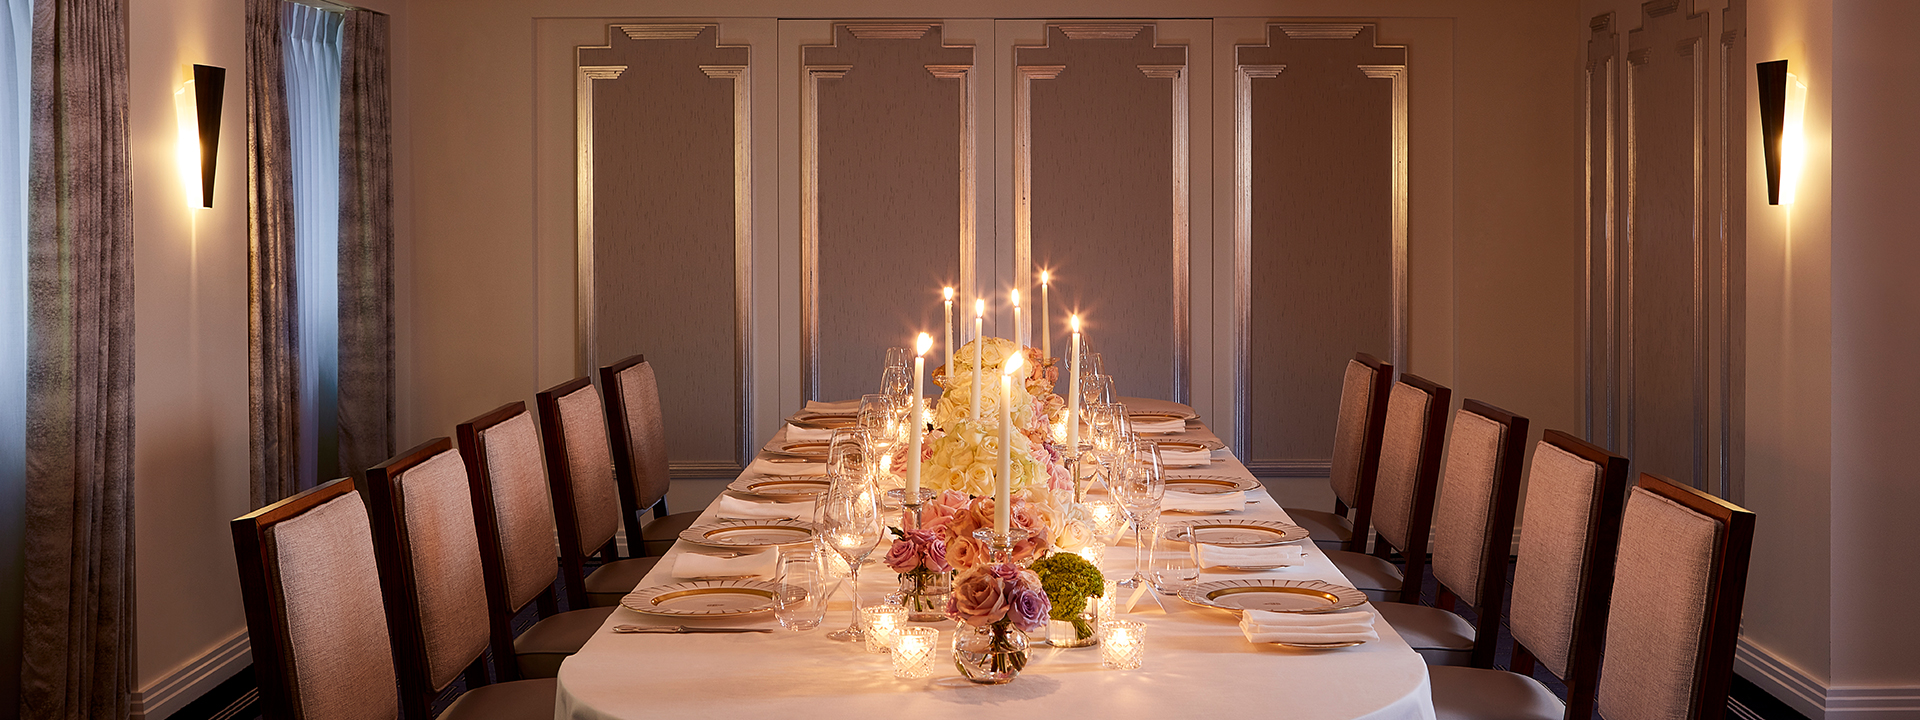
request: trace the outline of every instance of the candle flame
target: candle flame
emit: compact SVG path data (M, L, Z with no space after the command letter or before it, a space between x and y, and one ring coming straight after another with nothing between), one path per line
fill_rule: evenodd
M979 318L983 316L985 308L985 300L977 298L975 304L976 318Z
M1042 270L1041 275L1041 279L1040 281L1043 286L1049 284L1050 279L1050 275L1049 271Z
M916 344L917 349L916 354L923 356L929 350L933 342L931 336L927 333L921 332L918 336Z
M1075 314L1070 317L1070 323L1072 332L1077 333L1081 332L1081 327L1080 320L1077 314Z
M1020 291L1016 289L1011 291L1011 298L1012 306L1016 308L1020 307Z
M943 297L945 301L950 302L954 299L954 289L951 287L943 287Z
M1009 377L1013 376L1023 364L1023 356L1020 352L1009 356L1002 373Z

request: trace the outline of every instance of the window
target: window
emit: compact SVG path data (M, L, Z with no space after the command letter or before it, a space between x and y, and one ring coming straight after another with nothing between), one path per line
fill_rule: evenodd
M315 458L315 463L301 468L301 488L342 475L338 459L337 387L338 371L338 266L340 95L343 19L340 14L288 1L282 5L283 58L292 154L296 244L295 271L298 296L301 388L301 458Z

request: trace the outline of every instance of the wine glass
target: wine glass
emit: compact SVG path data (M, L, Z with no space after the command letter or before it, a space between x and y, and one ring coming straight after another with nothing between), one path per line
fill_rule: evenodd
M1157 444L1143 441L1132 435L1126 435L1115 458L1116 466L1114 491L1135 534L1136 563L1134 576L1119 584L1129 587L1136 587L1151 563L1151 539L1147 535L1147 526L1157 521L1165 489L1163 470Z
M878 500L878 490L863 476L833 476L828 492L820 500L821 531L827 544L849 564L849 590L853 606L852 621L847 629L830 634L830 638L837 640L861 640L864 634L858 625L861 608L858 584L859 565L873 552L885 533L885 527Z
M862 397L857 418L857 425L868 432L866 439L869 463L876 476L890 472L892 450L903 436L900 426L901 414L897 412L891 399L886 394L867 394Z
M829 475L862 474L866 472L868 464L867 455L869 430L858 427L835 429L830 440L826 471Z

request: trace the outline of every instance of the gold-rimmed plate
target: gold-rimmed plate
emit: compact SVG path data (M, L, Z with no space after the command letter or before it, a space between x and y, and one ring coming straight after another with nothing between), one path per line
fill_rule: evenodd
M1183 452L1194 452L1211 450L1206 443L1184 440L1162 439L1164 440L1151 440L1163 450L1169 450Z
M774 498L808 498L823 494L830 488L830 480L824 475L808 475L806 476L778 476L744 477L737 479L726 488L734 493Z
M829 430L849 428L857 424L856 416L821 415L809 417L796 417L788 421L794 426L803 428Z
M1179 413L1148 411L1135 411L1128 414L1129 419L1134 422L1145 422L1150 423L1179 421L1184 423L1189 417Z
M717 618L755 614L772 610L777 598L804 596L804 590L794 586L758 580L702 580L683 582L637 589L623 598L620 605L636 612L655 616Z
M1260 482L1249 476L1219 475L1187 475L1185 476L1168 476L1165 480L1166 490L1196 494L1223 494L1256 490L1263 487Z
M680 533L680 539L692 543L709 546L735 548L769 548L808 542L814 538L814 528L813 523L791 520L732 520L694 526Z
M772 454L806 458L825 458L828 454L831 444L831 440L796 440L776 443L769 445L766 452Z
M1357 589L1316 580L1247 579L1214 581L1191 584L1180 592L1181 599L1196 605L1237 612L1251 609L1290 613L1319 613L1336 611L1359 606L1367 602L1366 595Z
M1345 641L1347 642L1324 643L1307 643L1277 642L1269 643L1278 646L1296 649L1315 650L1322 650L1346 648L1364 644L1365 641Z
M1309 531L1302 527L1278 521L1243 519L1190 520L1165 530L1164 538L1180 542L1194 542L1225 547L1260 547L1277 545L1305 540L1310 537Z

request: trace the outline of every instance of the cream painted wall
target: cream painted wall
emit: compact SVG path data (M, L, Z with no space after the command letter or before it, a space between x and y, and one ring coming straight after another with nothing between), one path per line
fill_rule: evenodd
M133 174L135 253L136 426L135 507L138 648L135 688L146 693L245 630L228 520L248 512L248 272L244 4L235 0L138 0L130 4L130 146ZM178 129L173 95L190 76L194 62L227 68L214 208L190 207L174 155ZM358 0L355 4L393 14L396 181L396 259L405 269L410 177L406 168L405 0ZM397 281L400 338L407 336L407 284Z
M536 4L510 0L414 0L412 49L418 81L412 100L419 134L413 157L421 182L414 214L417 263L409 279L416 294L403 380L400 447L449 432L457 422L575 376L572 315L536 312L572 306L573 247L538 241L546 228L571 228L571 218L536 212L535 197L556 191L540 184L542 161L529 137L544 137L537 120L553 109L536 103L535 18L730 17L951 17L960 6L951 3L832 0L804 5L760 0L676 3L627 0L558 0ZM1537 427L1578 429L1581 416L1579 54L1581 27L1575 0L1447 1L1335 0L1168 2L997 1L965 4L963 15L978 17L1309 17L1418 18L1452 23L1454 100L1446 107L1453 129L1454 199L1443 211L1453 233L1450 279L1412 278L1414 295L1447 299L1455 332L1435 338L1414 323L1411 370L1455 387L1456 395L1486 400L1531 417ZM1322 481L1302 481L1285 487L1286 500L1331 505ZM572 97L544 96L539 102L571 104ZM784 343L759 352L789 352Z

